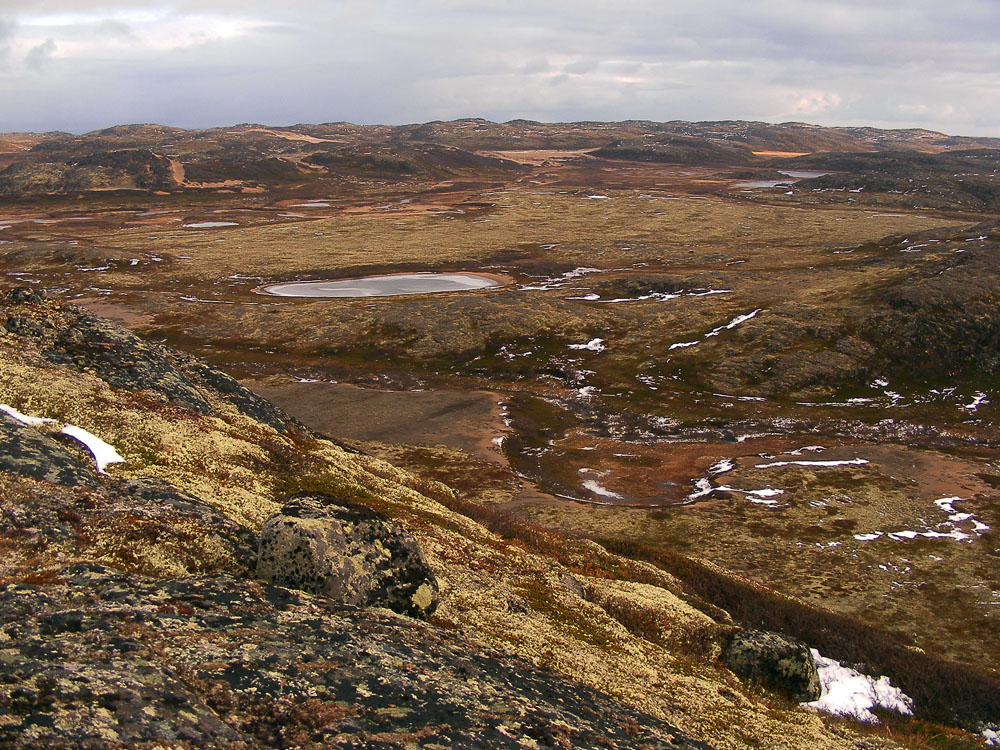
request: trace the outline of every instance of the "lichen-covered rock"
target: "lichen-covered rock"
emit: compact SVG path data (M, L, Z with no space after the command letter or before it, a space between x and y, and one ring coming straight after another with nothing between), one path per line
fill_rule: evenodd
M283 431L293 422L299 430L305 428L286 414L271 402L254 393L229 375L192 356L170 350L169 355L176 366L189 378L214 392L216 396L230 403L243 414L259 422Z
M44 326L40 323L29 318L15 317L10 317L4 324L5 329L15 335L31 338L41 337L44 332Z
M41 291L25 286L20 286L13 289L7 293L7 298L10 302L17 303L42 304L45 300L45 296Z
M515 658L481 650L455 634L380 610L337 607L327 599L226 577L156 580L123 574L92 564L65 567L49 585L8 584L0 588L0 746L13 748L226 747L238 748L415 747L493 748L575 747L707 750L671 726L587 688Z
M732 672L751 682L758 682L770 688L786 694L798 701L804 702L819 699L821 692L821 686L816 665L806 644L772 632L753 630L743 630L736 634L723 654L723 660Z
M358 606L382 606L403 614L426 618L437 606L438 594L437 584L414 539L400 525L363 508L341 506L334 499L321 495L301 494L285 504L280 511L265 522L260 538L257 574L263 580L325 596L341 603Z
M51 438L30 426L22 424L0 411L0 471L8 472L67 486L97 486L97 477L75 457Z
M74 307L47 302L41 294L28 288L17 288L0 298L0 325L11 334L36 343L49 362L95 373L109 385L126 390L148 390L159 394L175 405L203 415L216 415L211 398L227 402L241 413L280 431L286 431L290 427L305 431L303 427L270 402L254 393L227 374L193 357L140 337L108 320L81 311Z
M257 535L198 498L159 480L106 480L93 486L67 486L3 471L4 456L0 455L0 543L5 551L0 557L0 577L17 580L47 575L51 569L75 560L98 560L124 570L150 575L177 576L196 574L252 576L257 560Z

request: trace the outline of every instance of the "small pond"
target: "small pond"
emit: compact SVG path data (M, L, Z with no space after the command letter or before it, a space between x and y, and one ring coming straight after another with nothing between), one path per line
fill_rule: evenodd
M799 180L814 178L830 174L829 172L806 170L778 170L780 174L786 175L792 179L784 180L761 180L737 183L737 187L744 188L772 188L780 186L787 186Z
M292 282L273 284L262 287L259 291L272 295L288 297L338 298L353 297L372 297L464 291L500 286L503 282L497 277L485 274L467 273L428 273L395 274L336 280Z

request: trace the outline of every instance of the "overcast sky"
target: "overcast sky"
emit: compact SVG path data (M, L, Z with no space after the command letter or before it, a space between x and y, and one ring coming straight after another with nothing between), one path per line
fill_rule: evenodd
M393 124L465 117L554 121L640 119L745 119L888 127L924 127L954 134L1000 136L1000 2L996 0L488 0L79 0L0 0L0 131L89 130L121 123L151 122L198 128L256 121L272 125L338 121Z

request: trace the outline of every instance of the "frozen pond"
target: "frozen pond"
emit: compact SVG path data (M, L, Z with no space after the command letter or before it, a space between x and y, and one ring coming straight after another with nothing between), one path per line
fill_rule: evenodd
M779 170L780 174L786 175L792 179L784 180L763 180L738 183L736 187L747 188L772 188L780 186L788 185L802 179L807 179L814 178L830 174L829 172L800 170Z
M371 297L465 291L500 286L502 282L498 278L484 274L466 273L411 273L385 275L343 280L291 282L267 285L260 290L271 295L290 297L342 298L347 297Z
M781 174L783 174L796 179L805 179L814 178L830 174L831 172L806 170L779 170Z

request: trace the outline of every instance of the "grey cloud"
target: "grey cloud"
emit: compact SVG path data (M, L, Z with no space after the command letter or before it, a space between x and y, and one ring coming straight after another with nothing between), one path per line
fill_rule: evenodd
M542 4L534 0L295 0L283 3L259 0L104 0L88 5L88 23L57 31L38 29L33 60L44 63L46 34L60 39L60 53L74 65L50 66L44 89L38 90L38 76L0 78L0 97L31 102L40 121L59 112L78 112L79 121L44 121L44 126L77 130L125 121L161 121L169 124L204 126L251 120L277 122L345 120L395 123L474 115L500 119L798 119L827 124L878 123L1000 135L1000 4L990 0L885 0L877 5L863 0L671 0L550 0ZM164 26L186 17L252 20L252 29L233 36L205 34L199 44L166 50L143 44L109 44L91 57L72 58L78 48L132 32L139 40L157 32L156 25L132 21L142 11L167 13ZM17 0L23 9L13 17L29 14L79 14L79 0ZM0 130L25 128L26 106L0 113ZM69 98L89 106L76 108L57 105Z
M8 41L13 38L15 25L14 22L0 17L0 63L3 63L9 55L10 49Z
M116 37L132 39L136 39L132 26L126 22L114 19L108 19L101 21L98 25L99 31L105 34Z
M53 39L49 38L42 43L31 48L27 54L25 60L28 67L36 71L40 71L44 69L49 62L57 46Z

